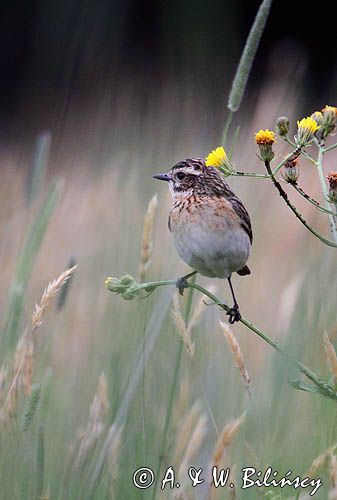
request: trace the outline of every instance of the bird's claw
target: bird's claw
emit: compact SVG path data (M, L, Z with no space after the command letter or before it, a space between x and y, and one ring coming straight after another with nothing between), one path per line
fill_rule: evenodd
M230 324L234 324L236 322L240 321L241 317L241 316L238 305L234 305L233 307L228 310L226 314L229 316L229 322Z
M178 279L177 279L176 283L176 287L178 290L180 295L183 296L184 292L184 289L188 287L188 284L187 279L185 276Z

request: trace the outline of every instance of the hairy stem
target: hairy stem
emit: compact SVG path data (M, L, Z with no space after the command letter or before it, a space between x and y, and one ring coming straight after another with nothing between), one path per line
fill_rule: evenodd
M255 172L235 172L231 173L231 176L238 176L242 177L242 176L246 177L261 178L270 178L270 175L254 173Z
M314 206L320 211L324 213L329 214L336 216L337 216L337 212L334 212L329 209L325 208L318 202L308 195L302 188L297 185L293 184L290 184L299 194Z
M289 353L275 341L258 328L252 323L243 317L239 321L289 361L292 365L298 369L319 388L322 394L332 399L337 400L337 394L332 386L327 384L319 377L291 354ZM175 391L177 383L182 354L183 347L181 342L177 357L174 376L171 388L171 392L165 421L164 430L161 446L161 453L156 476L157 478L162 464L172 411ZM216 296L203 287L192 281L187 282L187 288L195 289L210 299L213 303L217 305L227 312L230 308L225 304ZM137 284L137 291L146 290L153 290L158 287L163 286L176 286L176 280L161 280L141 284ZM185 319L187 322L190 312L192 297L190 294L185 313ZM152 498L155 499L156 482ZM109 290L109 285L106 286Z
M319 145L317 168L319 178L321 186L324 202L325 207L329 210L330 206L328 200L328 192L322 165L323 161L324 150L323 145ZM337 245L337 232L336 221L333 215L329 214L329 221L331 230L334 240Z
M223 129L221 139L221 143L220 143L225 149L228 134L232 121L233 117L233 113L230 109Z
M328 152L336 148L337 148L337 143L334 144L328 147L324 148L323 152L326 153L324 152Z
M270 176L273 183L280 195L287 205L304 226L315 236L326 245L337 248L337 242L332 241L326 238L309 225L295 207L290 201L287 194L278 181L275 177L274 173L272 171L270 166L270 162L266 161L265 164L267 171Z

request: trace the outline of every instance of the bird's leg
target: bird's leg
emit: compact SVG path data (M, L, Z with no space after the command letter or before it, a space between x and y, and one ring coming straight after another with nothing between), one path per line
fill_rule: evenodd
M190 277L194 276L197 272L198 271L194 271L182 277L177 279L176 284L176 288L178 288L180 295L183 295L184 291L184 289L188 287L188 283L187 281Z
M229 277L228 280L230 288L234 303L233 307L229 309L227 313L226 313L229 317L229 323L232 324L236 322L240 321L241 317L238 304L235 295L231 281L231 277Z

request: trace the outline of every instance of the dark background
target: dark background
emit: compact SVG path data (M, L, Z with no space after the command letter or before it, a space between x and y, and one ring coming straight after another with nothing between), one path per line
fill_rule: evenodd
M217 96L220 90L227 93L245 40L260 2L237 0L174 0L170 1L102 0L14 0L2 4L0 18L0 50L1 72L0 87L1 135L8 139L12 128L23 117L19 114L33 94L41 96L41 107L62 102L63 114L68 111L69 104L74 96L81 99L100 91L103 85L116 89L131 79L135 82L136 98L141 97L143 87L138 82L146 83L147 88L155 89L169 77L194 79L203 88L207 87ZM305 59L305 92L315 104L321 105L321 95L333 96L336 79L335 30L328 18L329 2L310 10L308 3L274 0L268 26L263 38L250 82L251 89L258 85L267 71L282 79L282 72L289 74Z

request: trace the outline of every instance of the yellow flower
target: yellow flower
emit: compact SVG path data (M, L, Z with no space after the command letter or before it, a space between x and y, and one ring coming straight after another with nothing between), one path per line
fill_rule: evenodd
M276 141L276 137L274 132L267 129L265 130L261 130L255 133L255 141L259 147L260 153L260 159L265 162L269 162L273 160L274 154L272 146Z
M227 155L223 147L218 147L212 151L207 155L206 160L206 166L220 167L224 165L227 159Z
M231 175L234 171L233 167L231 163L227 157L227 155L223 147L218 147L210 152L205 159L205 163L207 167L211 166L220 169L222 173L226 176Z
M271 145L276 142L276 137L274 132L267 129L265 130L260 130L259 132L255 133L255 140L258 145Z
M298 129L297 134L295 137L296 142L298 146L304 146L310 143L314 139L314 135L320 127L314 119L310 117L306 117L301 119L302 120L297 121Z

